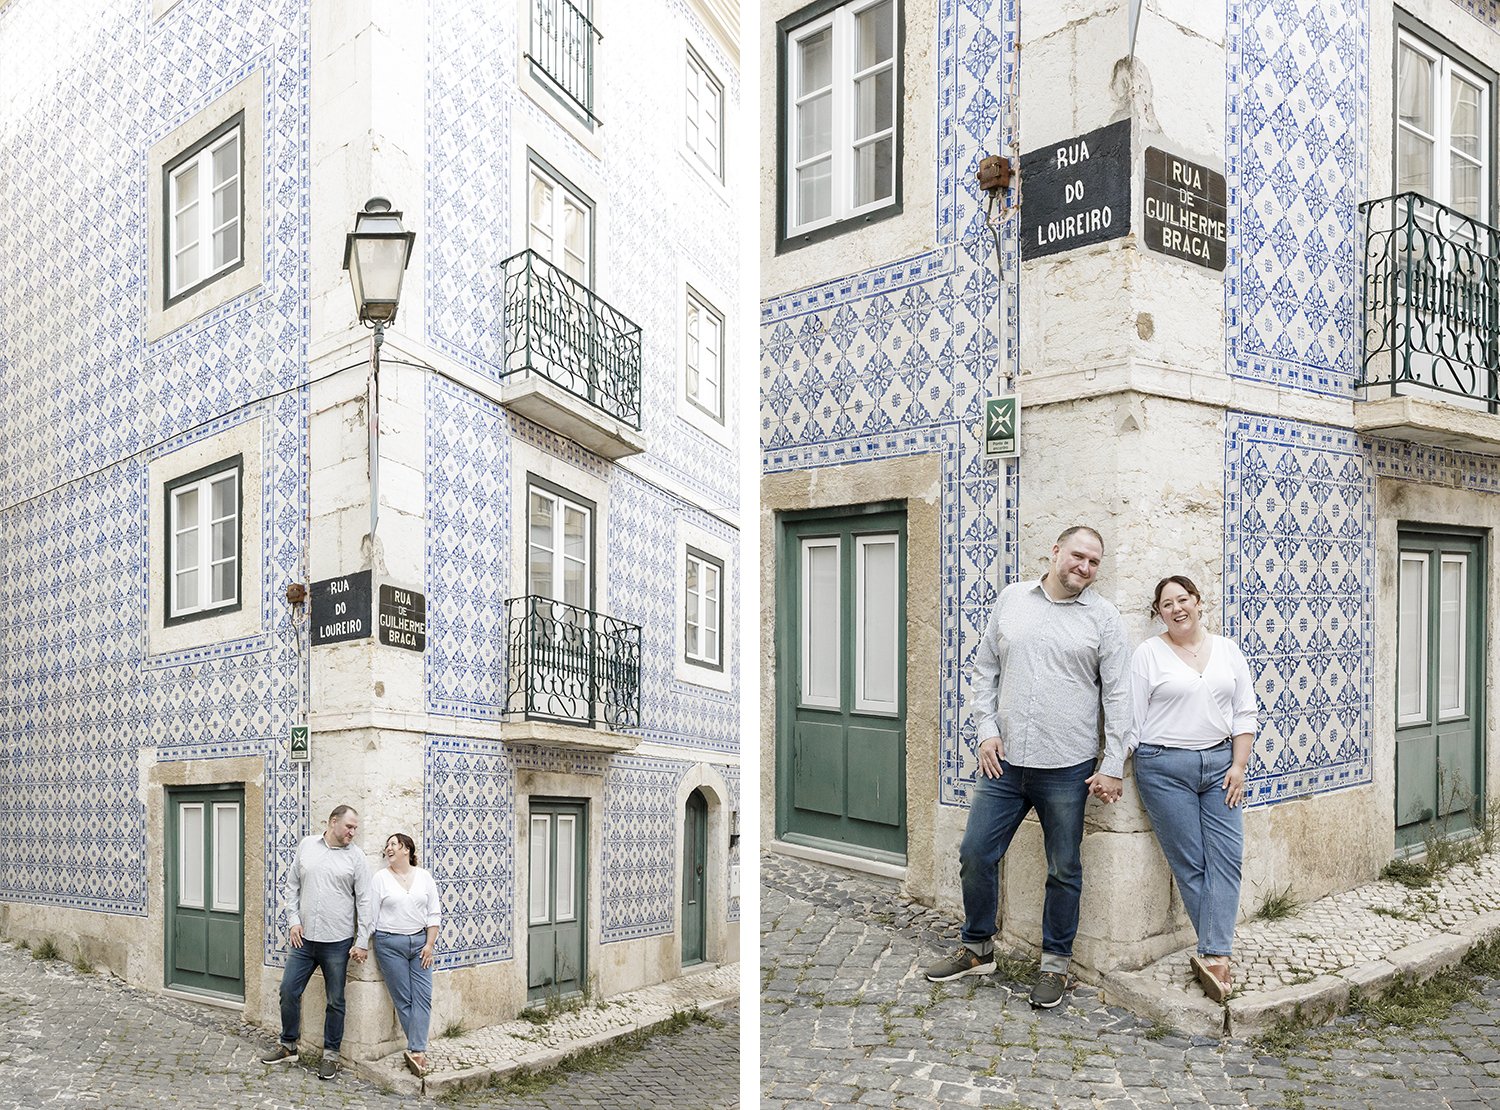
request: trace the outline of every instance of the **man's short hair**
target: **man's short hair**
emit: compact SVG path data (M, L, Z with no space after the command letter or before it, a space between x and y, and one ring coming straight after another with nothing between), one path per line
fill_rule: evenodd
M330 823L342 817L347 813L353 813L358 816L357 812L351 805L343 804L336 807L331 813L329 819Z
M1105 546L1102 536L1096 529L1086 525L1076 524L1067 528L1057 537L1056 544L1061 545L1067 541L1074 533L1085 532L1091 535L1099 544L1102 552Z

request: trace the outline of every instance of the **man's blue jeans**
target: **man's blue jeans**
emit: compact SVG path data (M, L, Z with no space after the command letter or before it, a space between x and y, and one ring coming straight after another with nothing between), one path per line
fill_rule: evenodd
M1184 905L1197 934L1199 955L1229 957L1239 905L1243 844L1243 808L1226 806L1222 782L1232 763L1232 744L1228 740L1208 750L1190 750L1141 743L1133 755L1137 786L1160 845L1179 886Z
M1026 815L1035 807L1041 824L1048 867L1042 918L1042 971L1067 972L1078 924L1082 885L1081 845L1088 790L1086 781L1095 771L1093 759L1069 767L1040 769L1017 766L1002 760L1003 775L998 780L978 775L971 799L971 808L960 851L961 879L966 918L960 937L965 944L980 950L993 936L998 906L998 865Z
M280 990L281 1020L282 1024L281 1043L295 1046L300 1039L302 996L315 969L321 969L324 978L326 1001L324 1036L324 1050L337 1053L341 1046L345 1021L345 983L350 951L355 940L351 938L342 941L322 942L304 939L300 948L291 948Z
M408 1051L425 1053L427 1049L432 999L432 970L421 966L420 953L426 942L426 931L408 935L379 931L375 933L375 952L387 988L402 1028L406 1035Z

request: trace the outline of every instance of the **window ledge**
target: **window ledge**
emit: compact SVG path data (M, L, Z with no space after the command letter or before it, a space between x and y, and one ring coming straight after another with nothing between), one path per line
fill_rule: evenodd
M530 720L506 722L501 728L502 740L506 745L534 745L574 751L613 753L627 752L636 748L641 741L638 736L587 727L583 725Z
M1414 442L1451 449L1491 454L1500 453L1500 415L1450 402L1404 395L1373 400L1357 400L1354 406L1354 430L1360 434Z

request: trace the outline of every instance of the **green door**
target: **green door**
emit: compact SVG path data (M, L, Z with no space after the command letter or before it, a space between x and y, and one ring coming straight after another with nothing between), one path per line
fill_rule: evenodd
M905 510L875 505L824 516L789 516L782 518L777 573L777 836L785 841L900 864L906 860L905 783Z
M1430 836L1447 836L1474 828L1481 815L1483 774L1484 577L1483 538L1470 534L1402 529L1399 541L1398 623L1396 699L1396 845L1399 850L1420 844Z
M587 839L585 802L532 798L528 854L530 864L528 900L528 999L562 996L581 992L585 982L586 867L585 858Z
M683 966L704 961L704 940L706 928L706 850L707 802L700 790L694 790L687 799L684 816L681 932Z
M167 986L242 1000L244 996L243 843L244 787L238 785L223 787L198 787L167 791L166 884L166 982Z

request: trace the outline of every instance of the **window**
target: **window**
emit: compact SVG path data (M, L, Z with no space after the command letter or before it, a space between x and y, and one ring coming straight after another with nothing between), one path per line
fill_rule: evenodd
M165 222L167 231L166 304L170 304L241 264L244 254L242 215L243 201L242 114L237 115L165 167Z
M693 547L687 547L686 552L684 623L684 657L687 662L719 670L724 669L721 651L723 562Z
M240 608L241 482L242 458L237 456L166 484L167 622L194 619Z
M591 286L593 279L593 203L564 178L534 156L529 160L528 181L528 213L527 246L579 282Z
M1480 220L1488 221L1491 165L1490 110L1491 83L1430 44L1404 30L1398 35L1396 89L1396 192L1413 191Z
M718 180L723 178L723 87L712 75L694 50L690 46L686 53L686 145Z
M691 404L718 422L723 423L723 317L689 286L686 301L685 372L685 397Z
M859 218L865 220L899 210L899 26L896 0L857 0L832 9L821 3L783 22L781 62L782 211L783 237L798 236Z
M583 609L592 609L592 553L594 504L571 497L558 487L532 476L528 490L528 531L527 592Z

